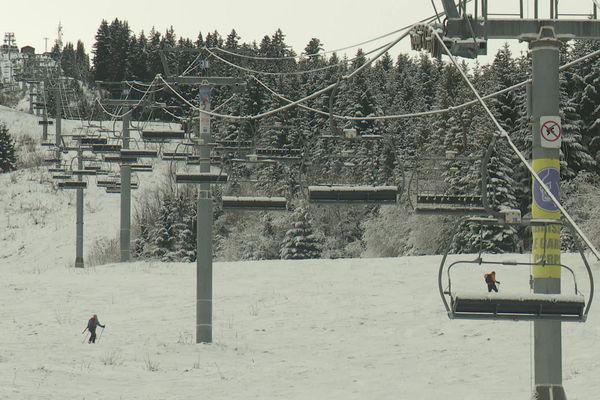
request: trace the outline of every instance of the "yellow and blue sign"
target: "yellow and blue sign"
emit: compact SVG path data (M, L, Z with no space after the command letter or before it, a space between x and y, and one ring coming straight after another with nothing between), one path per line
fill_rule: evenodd
M532 227L532 262L540 264L542 259L545 259L545 265L537 265L533 267L533 277L537 279L544 278L560 278L561 274L560 259L560 252L561 242L560 233L561 229L559 224L555 225L537 226ZM560 201L560 163L559 159L535 159L532 164L533 168L556 199ZM539 183L534 178L533 185L532 219L560 219L560 212L557 206L553 202L549 195L544 191Z

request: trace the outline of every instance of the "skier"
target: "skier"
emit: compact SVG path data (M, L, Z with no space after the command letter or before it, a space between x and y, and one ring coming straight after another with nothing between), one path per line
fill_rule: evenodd
M498 290L496 284L500 284L500 282L496 280L496 275L495 271L490 272L492 273L488 273L484 275L484 278L488 288L488 292L495 291L497 294Z
M91 343L95 343L96 337L96 327L99 326L103 328L107 325L103 325L100 323L96 314L92 314L94 315L88 320L87 328L83 330L89 330L91 335L90 336L88 343L91 344Z

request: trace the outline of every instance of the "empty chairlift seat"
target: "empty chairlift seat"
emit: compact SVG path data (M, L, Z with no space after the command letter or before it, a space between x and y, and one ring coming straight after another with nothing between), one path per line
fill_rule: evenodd
M228 178L227 174L221 173L191 173L189 174L176 174L176 183L181 184L222 184L226 183Z
M185 138L185 131L163 131L143 130L141 133L142 140L150 142L158 142L174 140L181 140Z
M222 203L223 209L234 210L276 210L287 211L287 199L284 197L262 197L240 196L222 196Z
M398 186L333 186L308 186L309 202L356 203L375 203L392 204L397 202Z

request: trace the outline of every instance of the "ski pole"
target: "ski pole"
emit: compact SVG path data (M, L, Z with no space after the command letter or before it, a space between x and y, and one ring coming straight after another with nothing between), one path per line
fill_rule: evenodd
M100 341L102 334L104 330L104 327L103 327L101 332L98 338L98 343Z
M87 339L87 335L85 335L83 340L82 343L82 344L85 343L86 339Z

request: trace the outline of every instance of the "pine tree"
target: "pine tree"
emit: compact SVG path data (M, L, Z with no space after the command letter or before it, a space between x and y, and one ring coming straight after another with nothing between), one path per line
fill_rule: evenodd
M65 75L65 76L69 77L78 78L78 66L76 63L76 58L75 49L73 43L68 42L65 46L62 51L61 64L62 69Z
M307 62L315 62L320 60L323 58L319 54L323 49L323 45L318 38L312 38L309 42L304 49L304 54L307 58Z
M11 171L16 170L16 157L15 153L14 142L5 124L0 124L0 173L10 172Z
M304 208L300 207L294 212L292 228L287 231L283 240L280 251L280 257L283 259L312 259L319 258L321 254L321 242L316 235L307 211Z
M173 260L173 254L175 239L174 231L176 220L174 217L174 202L171 194L166 194L162 201L161 207L159 211L159 218L156 223L154 238L154 243L155 247L153 255L164 261L169 261Z
M560 101L560 113L562 129L561 150L561 178L566 179L571 179L575 177L580 170L591 170L596 166L596 162L591 156L587 148L583 143L582 136L583 124L581 116L578 114L575 99L570 97L567 91L567 82L563 75L560 84L560 90L561 94Z
M111 49L110 36L110 32L107 20L102 20L95 37L95 43L93 47L93 71L94 79L98 81L104 81L109 80L109 73L111 59L110 58Z
M89 56L86 52L83 42L78 40L76 45L75 54L75 62L77 70L76 74L76 78L83 82L88 82L91 76L90 73L90 61Z

